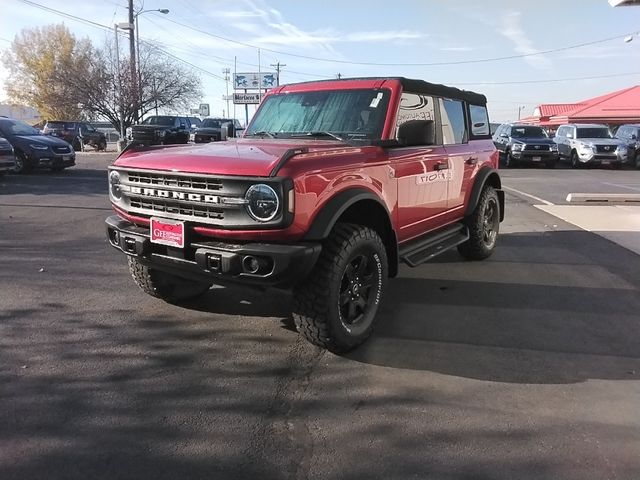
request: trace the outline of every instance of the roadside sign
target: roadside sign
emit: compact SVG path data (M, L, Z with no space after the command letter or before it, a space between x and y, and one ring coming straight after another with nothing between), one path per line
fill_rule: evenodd
M199 115L205 117L209 116L210 114L209 104L205 103L201 103L199 106Z
M277 76L275 72L254 72L250 73L233 73L233 83L235 89L265 89L272 88L277 86Z
M233 104L260 104L260 97L259 93L234 93L233 98Z

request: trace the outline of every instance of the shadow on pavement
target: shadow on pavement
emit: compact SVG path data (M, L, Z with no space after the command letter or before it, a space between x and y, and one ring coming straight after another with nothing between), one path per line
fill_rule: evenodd
M512 234L501 235L499 248L491 259L477 264L464 263L454 254L445 254L438 263L422 265L418 273L403 268L400 278L392 281L383 302L377 330L365 345L346 356L360 362L397 368L427 370L449 375L501 382L532 383L574 383L596 378L632 380L640 378L640 326L637 321L640 310L640 257L613 243L584 231Z

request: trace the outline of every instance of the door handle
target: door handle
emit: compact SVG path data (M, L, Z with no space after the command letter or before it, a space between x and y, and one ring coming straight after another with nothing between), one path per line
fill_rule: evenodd
M470 165L474 165L477 164L478 160L478 158L476 157L471 157L466 160L466 163Z
M449 167L448 162L437 162L434 167L436 171L439 171L449 169Z

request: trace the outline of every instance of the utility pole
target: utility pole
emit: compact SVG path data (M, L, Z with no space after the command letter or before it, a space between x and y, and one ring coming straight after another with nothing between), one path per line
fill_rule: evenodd
M230 115L229 102L229 90L230 72L230 68L226 68L221 71L224 75L224 79L226 83L226 109L227 115Z
M281 64L279 61L275 64L270 64L270 66L275 68L276 70L276 85L279 86L280 84L280 72L282 67L286 67L286 64Z
M129 20L130 27L129 31L130 61L131 83L133 95L133 117L137 123L138 119L138 105L137 98L138 96L136 62L136 50L134 26L134 13L133 0L128 0Z

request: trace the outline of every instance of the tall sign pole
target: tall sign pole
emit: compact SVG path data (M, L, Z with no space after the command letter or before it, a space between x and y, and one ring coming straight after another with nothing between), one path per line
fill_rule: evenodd
M222 72L224 74L224 78L226 83L226 110L227 116L230 116L231 114L229 107L229 90L230 70L229 68L225 68Z

